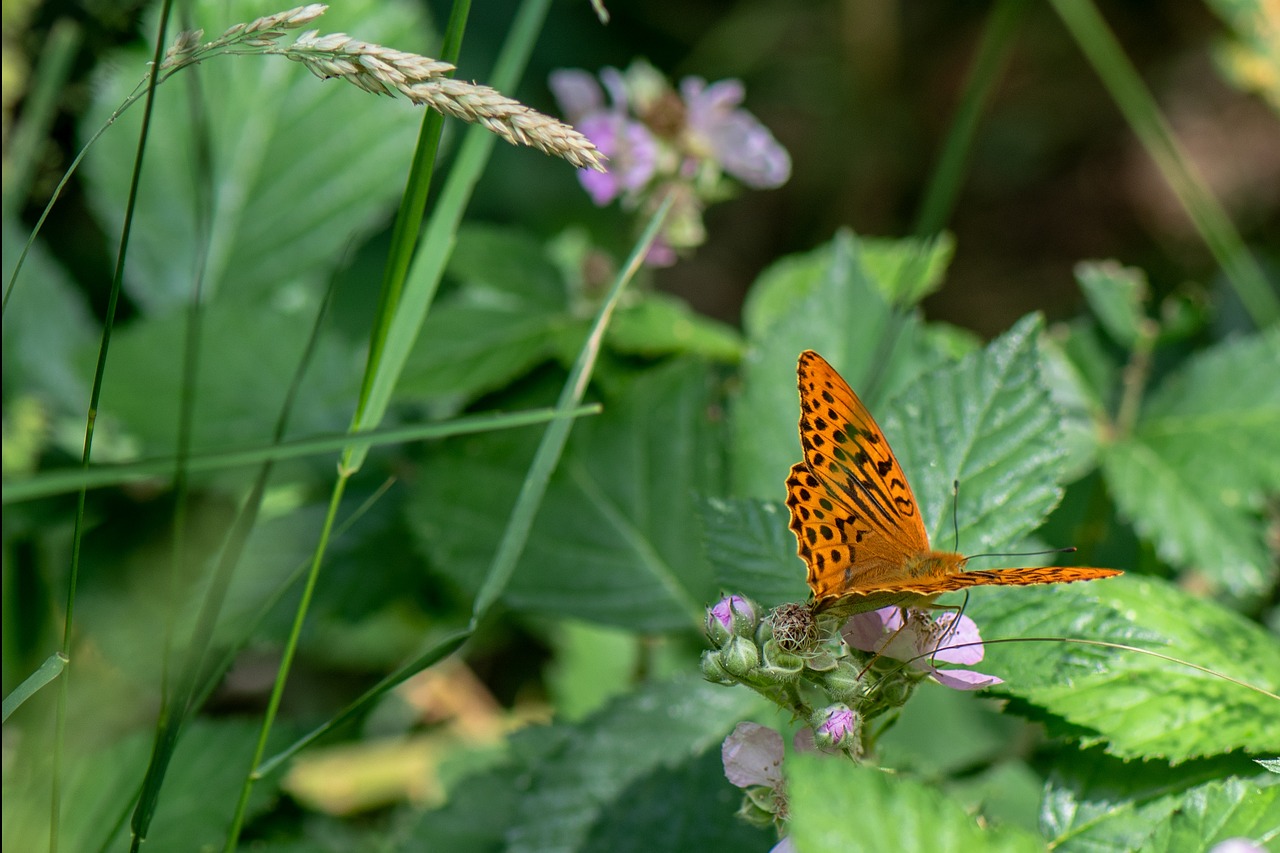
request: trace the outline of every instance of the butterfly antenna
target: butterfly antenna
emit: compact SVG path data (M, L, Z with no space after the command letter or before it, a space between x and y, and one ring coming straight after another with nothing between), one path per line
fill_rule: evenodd
M958 480L953 480L953 521L954 543L953 550L959 552L958 520L958 498L959 484Z
M1064 548L1053 549L1031 552L989 553L970 555L965 558L969 560L984 557L1012 557L1039 556L1053 554L1058 554L1073 553L1077 551L1077 547L1072 546Z

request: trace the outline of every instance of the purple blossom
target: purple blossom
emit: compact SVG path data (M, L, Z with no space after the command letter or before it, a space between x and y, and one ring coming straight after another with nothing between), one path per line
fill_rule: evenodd
M681 83L681 91L687 110L687 134L690 148L717 161L726 172L750 187L760 189L776 188L786 182L790 174L791 164L788 152L752 114L738 107L746 95L742 82L735 80L725 80L709 85L700 77L687 77Z
M909 661L912 668L926 673L944 686L959 690L975 690L1002 683L1004 679L968 670L956 669L939 670L934 666L933 661L965 665L976 664L982 660L985 653L976 624L967 616L958 617L955 612L947 612L934 621L926 612L890 606L873 612L857 614L848 621L842 631L845 640L851 647L901 661Z
M578 169L579 180L597 206L605 206L623 193L640 190L653 176L658 164L658 142L643 124L628 117L625 79L616 69L606 68L599 75L612 100L612 106L606 106L604 92L593 76L581 69L561 69L550 74L549 85L567 118L609 159L608 172L602 173L589 169Z
M783 742L780 734L772 729L752 722L740 722L722 744L722 759L726 777L735 787L746 788L761 785L777 790L782 787L783 781L781 766L784 754Z

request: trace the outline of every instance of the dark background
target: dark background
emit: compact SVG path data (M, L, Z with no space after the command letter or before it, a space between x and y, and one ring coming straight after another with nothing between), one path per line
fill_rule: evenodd
M556 67L621 67L642 56L676 79L692 73L713 80L737 76L747 85L747 105L792 153L793 177L781 190L747 193L708 211L709 242L692 258L656 275L659 286L683 296L701 311L735 323L743 296L760 270L780 256L822 244L841 226L875 237L908 235L960 96L990 5L861 1L801 3L613 0L611 24L602 27L585 0L554 3L518 98L554 113L545 79ZM944 289L926 303L926 312L991 336L1031 309L1059 319L1077 312L1080 302L1071 267L1083 259L1112 258L1147 270L1157 295L1194 281L1213 287L1217 266L1050 5L1029 3L1014 48L979 128L963 188L948 226L957 238L957 253ZM1105 3L1100 8L1183 144L1264 266L1275 261L1280 200L1280 126L1260 98L1233 90L1214 66L1213 50L1227 37L1223 24L1202 3ZM526 227L548 237L567 225L586 223L599 241L625 251L631 236L627 218L615 208L597 212L566 176L563 164L500 145L471 207L472 218ZM134 40L151 19L141 4L51 2L30 6L25 23L19 8L6 3L6 52L14 48L32 62L51 22L64 15L80 20L86 34L74 80L63 96L56 137L25 213L32 222L74 152L74 125L89 98L89 72L109 47ZM110 266L110 242L91 225L74 184L43 233L101 310L107 283L96 278ZM512 0L474 4L459 73L483 83L517 6ZM6 81L6 103L20 111L20 89ZM449 4L431 2L430 11L443 23ZM431 53L433 44L395 46Z

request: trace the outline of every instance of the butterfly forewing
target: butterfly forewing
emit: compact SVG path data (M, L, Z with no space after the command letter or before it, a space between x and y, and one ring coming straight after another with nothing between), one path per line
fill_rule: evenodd
M805 461L794 466L788 479L788 502L801 556L809 567L809 584L817 598L835 595L883 577L886 581L897 575L909 555L929 551L928 539L914 498L900 466L871 415L836 371L818 354L808 350L800 356L797 370L801 405L800 436Z

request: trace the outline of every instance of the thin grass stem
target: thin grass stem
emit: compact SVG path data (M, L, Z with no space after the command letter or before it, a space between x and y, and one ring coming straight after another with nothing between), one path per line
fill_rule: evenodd
M1108 90L1116 104L1188 215L1255 324L1261 329L1280 321L1280 298L1217 200L1163 118L1155 101L1096 7L1090 0L1052 0L1055 9Z

